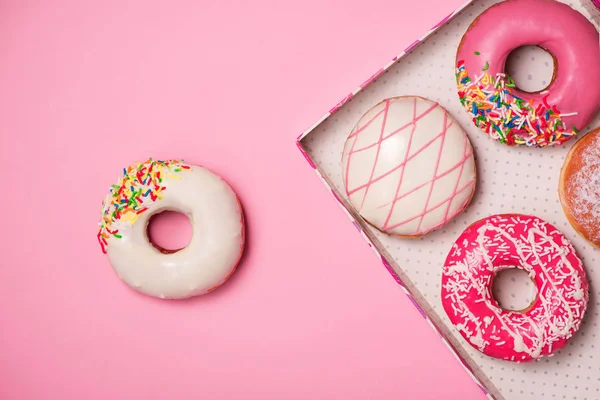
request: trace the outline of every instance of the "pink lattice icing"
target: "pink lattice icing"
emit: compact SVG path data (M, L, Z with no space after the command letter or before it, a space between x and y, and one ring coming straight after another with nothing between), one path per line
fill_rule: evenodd
M351 132L345 144L342 159L342 174L347 196L352 204L364 219L383 232L401 236L420 236L443 225L463 210L470 200L475 189L476 173L472 147L465 132L443 107L426 99L418 97L395 97L383 101L368 111L358 122Z
M489 356L517 362L525 362L548 355L562 348L579 328L588 303L588 282L583 265L571 243L553 226L536 217L516 214L507 214L488 217L475 223L466 229L453 245L443 268L441 297L443 306L449 318L464 338L475 348ZM491 295L491 286L494 275L502 269L519 267L527 272L537 288L537 298L525 311L507 311L502 309Z

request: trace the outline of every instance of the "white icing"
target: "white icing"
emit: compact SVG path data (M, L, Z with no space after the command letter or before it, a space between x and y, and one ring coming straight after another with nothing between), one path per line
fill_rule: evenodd
M443 225L466 207L475 187L475 164L471 145L463 129L442 107L428 100L415 97L398 97L388 99L369 110L357 123L345 144L342 157L342 171L348 197L351 203L364 218L379 229L390 234L410 236L424 234Z
M164 178L163 185L167 188L162 192L163 198L151 203L146 211L133 223L119 221L114 224L122 238L108 238L107 254L114 269L120 278L131 287L141 292L155 297L176 299L190 297L203 294L223 283L234 270L243 250L244 238L244 229L240 207L235 194L228 184L215 174L204 168L192 165L190 170L180 175L181 179ZM167 210L180 212L188 216L193 229L193 237L186 248L171 254L163 254L149 242L146 231L148 222L152 215Z
M494 318L490 316L486 316L485 318L484 316L484 323L486 328L490 325L493 319Z

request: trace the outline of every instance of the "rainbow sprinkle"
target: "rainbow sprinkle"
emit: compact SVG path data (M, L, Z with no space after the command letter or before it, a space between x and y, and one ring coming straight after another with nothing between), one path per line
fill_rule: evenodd
M149 205L162 198L162 192L167 189L162 183L165 178L182 179L176 174L191 169L191 167L178 160L155 161L150 159L143 163L137 163L123 169L123 174L115 185L113 184L102 205L102 214L97 237L103 252L106 254L107 240L111 235L118 239L122 237L117 228L113 226L119 223L127 223L132 224L147 210Z
M488 73L489 63L484 67L482 75L471 78L462 60L457 63L456 76L459 96L461 103L472 116L474 124L487 133L490 137L508 145L523 145L533 147L541 147L560 144L579 133L575 126L569 131L561 118L576 115L577 113L562 114L554 105L547 104L548 94L544 97L542 103L536 107L532 99L527 101L513 94L516 86L514 80L502 73L493 76Z

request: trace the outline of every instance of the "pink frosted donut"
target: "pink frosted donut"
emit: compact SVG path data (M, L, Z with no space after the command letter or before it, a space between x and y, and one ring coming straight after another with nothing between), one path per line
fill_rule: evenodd
M555 227L536 217L516 214L494 215L477 222L466 229L453 245L443 267L441 299L447 315L467 342L480 351L489 356L517 362L524 362L546 356L563 347L580 326L589 298L587 277L582 263L569 241ZM495 274L504 269L516 267L526 270L537 288L537 297L530 306L520 311L510 311L502 309L491 295L491 285Z
M565 4L550 0L511 0L490 7L475 20L463 38L458 50L456 71L459 97L462 104L471 115L476 126L485 131L490 137L508 145L523 145L537 147L560 144L571 138L587 125L600 107L600 88L596 83L600 74L600 41L598 33L593 24L584 16ZM525 45L537 45L553 55L556 65L552 81L545 91L537 93L528 93L518 89L512 79L505 75L505 64L510 53L514 50Z

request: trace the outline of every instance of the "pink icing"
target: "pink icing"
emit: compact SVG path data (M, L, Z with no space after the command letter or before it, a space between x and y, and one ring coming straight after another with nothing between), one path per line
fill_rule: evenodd
M464 338L475 348L489 356L517 362L524 362L548 355L562 348L579 328L588 302L588 282L583 265L569 241L553 226L536 217L516 214L494 215L477 222L466 229L453 245L443 267L441 296L443 306L449 318ZM494 275L501 270L517 266L528 272L537 289L537 298L526 312L514 312L501 309L491 294L491 285Z
M557 66L555 80L548 89L548 93L526 93L515 89L513 93L527 101L533 100L534 109L543 104L545 97L547 104L555 105L562 113L575 114L561 119L570 130L574 125L579 131L586 126L600 107L600 87L596 84L600 75L600 52L599 35L592 23L584 16L565 4L550 0L510 0L492 7L482 14L475 25L465 34L457 56L457 62L463 61L470 75L479 75L488 62L489 67L486 71L492 76L504 73L505 63L512 50L527 45L537 45L547 50L555 57Z

